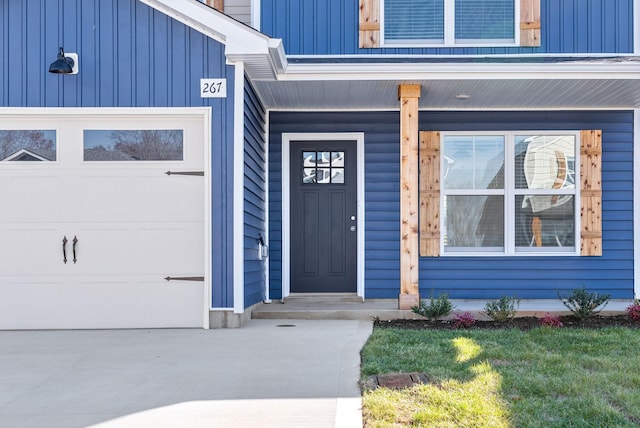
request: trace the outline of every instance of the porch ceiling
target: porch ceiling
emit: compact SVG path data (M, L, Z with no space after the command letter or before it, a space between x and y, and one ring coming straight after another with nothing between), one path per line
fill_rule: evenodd
M500 80L452 80L336 81L262 81L257 83L256 87L267 108L278 109L399 109L398 86L405 83L419 83L422 87L419 109L499 109L626 108L635 108L640 106L640 78L632 80L599 80L589 79L583 80L573 79L553 80L549 79L530 81L508 79ZM460 99L455 96L469 97Z
M449 109L624 109L640 107L640 60L636 57L620 59L603 59L550 63L511 63L487 62L479 64L463 63L343 63L303 64L290 62L272 79L255 80L254 85L266 108L283 110L332 109L399 109L398 85L409 83L421 84L422 89L419 108L423 110Z

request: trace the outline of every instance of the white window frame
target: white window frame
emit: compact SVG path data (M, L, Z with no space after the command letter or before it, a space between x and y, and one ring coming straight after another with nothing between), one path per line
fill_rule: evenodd
M499 40L493 41L489 39L485 40L472 41L468 41L457 43L455 37L455 0L444 0L444 42L436 41L432 42L422 39L411 39L387 41L385 38L385 11L384 2L387 0L380 0L380 47L396 48L403 47L412 47L416 48L421 47L515 47L520 46L520 1L514 0L514 36L513 40L505 41Z
M440 241L440 254L449 257L472 256L515 256L519 257L544 256L580 256L580 149L581 145L580 136L580 131L570 130L558 130L532 131L524 130L522 131L461 131L441 132L440 183L440 230L442 231ZM515 137L520 136L530 136L533 135L570 135L575 137L575 189L516 189L514 181L515 173ZM451 195L492 195L504 195L504 251L496 251L491 249L453 250L445 248L446 215L445 208L445 197ZM503 136L505 147L505 166L504 189L490 189L462 190L456 189L446 190L444 185L445 181L446 162L445 155L445 140L447 136ZM522 194L549 195L574 195L574 247L531 247L531 251L525 251L515 245L515 200L517 196Z

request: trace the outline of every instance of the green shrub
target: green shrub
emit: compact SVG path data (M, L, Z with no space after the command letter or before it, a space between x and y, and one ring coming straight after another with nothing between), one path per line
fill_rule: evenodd
M492 319L498 322L505 322L515 317L519 307L520 301L521 300L514 296L503 296L498 300L488 301L484 307L484 313Z
M584 287L580 289L575 289L570 293L564 296L562 296L558 291L558 296L564 305L579 319L587 319L599 313L608 303L610 299L610 295L606 294L599 295L597 292L588 292ZM602 307L598 309L601 305Z
M412 307L412 311L433 321L441 317L445 317L451 313L453 309L453 305L449 300L447 294L440 294L435 300L432 293L429 304L424 300L421 301L419 306Z

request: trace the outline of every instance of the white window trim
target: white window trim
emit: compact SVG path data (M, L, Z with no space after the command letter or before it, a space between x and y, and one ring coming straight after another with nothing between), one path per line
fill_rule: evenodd
M380 47L394 48L411 47L409 48L432 47L520 47L520 1L514 0L514 39L507 41L498 40L494 41L488 40L479 40L475 42L468 41L456 43L455 36L455 13L454 0L444 0L445 4L444 11L444 42L431 42L424 40L404 40L386 41L385 36L385 21L384 4L385 0L380 0Z
M543 256L580 256L580 146L581 148L580 131L570 130L523 130L519 131L445 131L441 132L440 181L441 185L440 198L440 230L444 232L446 228L446 219L444 203L445 195L504 195L504 239L505 245L503 251L481 250L447 250L444 244L444 233L441 234L440 243L440 254L445 257L478 256L522 257ZM516 189L513 180L515 169L514 161L506 162L507 159L513 159L515 151L514 138L523 135L573 135L575 139L575 189ZM445 191L444 186L445 159L444 152L444 141L446 136L499 136L505 136L505 189L451 190ZM513 210L516 195L525 193L554 195L563 194L574 195L574 247L569 247L572 251L563 251L561 247L549 247L535 248L531 251L521 251L515 245L515 216Z

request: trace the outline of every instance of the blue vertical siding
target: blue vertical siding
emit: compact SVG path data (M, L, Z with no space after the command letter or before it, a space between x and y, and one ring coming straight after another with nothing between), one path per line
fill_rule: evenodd
M517 47L495 48L408 48L358 49L358 0L262 0L261 30L270 36L283 39L286 52L290 55L342 55L365 54L397 54L406 55L415 54L446 55L548 53L633 53L633 0L541 0L541 46L534 48Z
M0 74L0 106L7 107L183 107L208 106L212 107L211 176L212 200L223 208L213 210L211 237L214 244L212 258L212 307L233 307L232 231L233 159L233 110L234 67L226 65L223 45L135 0L0 0L0 64L4 72ZM79 75L60 76L48 73L49 64L55 60L59 45L69 52L79 53ZM227 78L228 95L227 99L201 99L199 89L199 79L204 77Z
M260 235L266 238L265 234L266 210L266 173L265 169L266 153L265 130L265 111L249 81L245 79L244 137L244 279L244 302L245 308L265 300L266 278L266 264L264 260L258 260L257 253L258 246L257 240Z
M564 130L603 129L603 257L445 257L420 259L420 290L423 294L447 292L451 298L498 298L506 294L516 294L522 298L557 298L556 292L585 286L609 293L616 298L633 298L633 113L609 111L555 112L420 112L420 129L448 131L519 130ZM286 132L365 132L365 290L367 298L396 298L399 292L400 268L399 258L400 250L399 182L400 177L399 130L399 114L395 112L343 112L333 113L271 112L270 117L270 193L270 236L272 249L270 266L271 292L275 299L281 294L281 172L280 165L281 133Z

